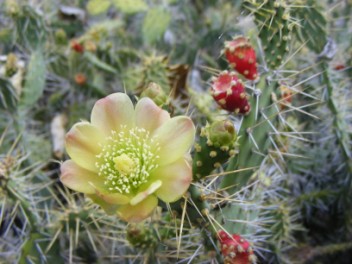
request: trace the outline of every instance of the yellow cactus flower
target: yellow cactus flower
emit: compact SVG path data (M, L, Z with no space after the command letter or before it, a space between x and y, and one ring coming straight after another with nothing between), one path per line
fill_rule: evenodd
M134 107L129 97L123 93L114 93L96 102L91 113L91 122L80 122L74 125L67 134L65 140L66 150L71 159L64 162L61 166L61 182L69 188L78 192L84 193L103 208L108 213L117 213L123 220L131 222L138 222L148 217L157 206L158 198L165 202L173 202L179 199L188 188L192 180L192 172L189 151L194 141L195 133L195 127L190 118L185 116L170 117L169 113L159 107L150 98L142 98Z

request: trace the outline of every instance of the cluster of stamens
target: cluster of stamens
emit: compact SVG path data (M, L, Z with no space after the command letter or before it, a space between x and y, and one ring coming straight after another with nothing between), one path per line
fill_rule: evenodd
M130 193L137 189L141 184L146 183L151 172L158 167L158 162L159 156L155 153L158 153L160 149L159 144L155 137L151 137L149 131L142 128L125 129L127 128L122 126L120 130L111 132L111 136L108 137L105 144L101 146L103 150L96 156L97 160L95 165L98 169L98 174L100 177L104 177L104 183L107 189L113 193L118 192L124 194Z

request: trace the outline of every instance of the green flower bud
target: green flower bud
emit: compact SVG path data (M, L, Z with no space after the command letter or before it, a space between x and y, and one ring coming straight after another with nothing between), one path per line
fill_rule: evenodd
M66 32L62 29L58 29L57 31L56 29L55 36L55 43L59 45L66 45L68 43L67 36Z
M10 77L16 73L18 68L17 67L17 57L14 53L10 53L7 55L6 66L5 65L6 72L6 76Z
M232 146L236 140L237 136L237 135L236 131L232 122L228 120L222 120L220 121L216 121L206 128L207 130L208 138L214 146L218 147L225 146Z
M7 14L13 17L16 17L20 15L21 13L21 9L19 5L16 0L7 0L6 3L6 10Z
M142 91L141 97L148 97L154 101L156 105L160 106L164 105L168 103L168 98L165 93L159 85L153 82L151 82L143 92Z

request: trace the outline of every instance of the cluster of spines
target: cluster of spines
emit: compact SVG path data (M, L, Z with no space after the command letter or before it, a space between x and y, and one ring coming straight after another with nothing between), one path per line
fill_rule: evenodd
M226 70L222 72L216 77L212 77L212 86L211 93L213 97L220 107L228 111L233 112L237 114L247 114L250 110L250 105L248 101L248 95L246 94L244 85L241 79L238 78L237 74L233 71L230 72Z
M259 33L259 37L261 40L265 54L265 59L269 68L275 68L282 64L282 60L289 50L289 43L294 24L290 19L290 8L285 2L280 0L259 2L252 0L247 0L244 5L252 14L254 12L255 22L260 30Z
M299 7L291 8L291 12L295 19L300 22L300 26L294 27L293 32L294 30L295 35L302 43L306 43L308 48L318 53L322 52L325 45L327 41L327 33L326 28L327 22L320 7L321 1L313 0L304 1L300 0L296 0L292 3Z
M161 87L165 94L170 94L171 88L169 84L169 80L168 76L169 72L168 67L168 57L162 56L150 55L152 56L146 56L142 58L143 64L142 68L141 68L139 73L142 77L140 83L138 83L138 89L136 90L142 89L147 86L151 82L156 82Z

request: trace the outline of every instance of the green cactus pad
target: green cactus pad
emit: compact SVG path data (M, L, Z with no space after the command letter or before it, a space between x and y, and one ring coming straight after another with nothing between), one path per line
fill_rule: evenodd
M248 0L244 2L244 8L252 14L254 14L254 19L259 31L259 37L261 41L265 55L265 59L268 67L274 69L278 67L289 50L289 42L291 38L291 35L294 24L290 18L290 9L285 1L268 1L258 2L254 0Z
M319 54L322 51L327 40L327 34L326 29L327 21L322 13L321 9L318 5L317 1L313 0L304 1L300 0L294 1L294 6L299 6L291 9L292 16L298 21L300 26L294 27L293 31L296 36L302 43L306 43L307 47Z

